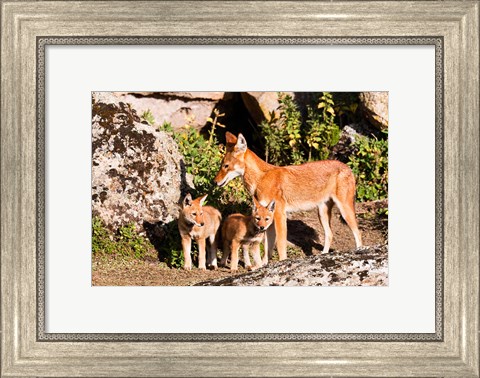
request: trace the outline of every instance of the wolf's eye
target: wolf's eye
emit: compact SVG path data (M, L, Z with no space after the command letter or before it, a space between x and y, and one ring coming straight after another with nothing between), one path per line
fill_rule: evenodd
M259 217L254 218L257 220L255 221L259 221L262 219Z
M198 214L196 212L192 212L192 215L195 216Z
M229 164L224 164L224 168L227 169L229 166Z
M201 214L199 215L203 215L203 211L199 213Z
M268 220L271 218L267 217L265 219L266 221L270 221Z

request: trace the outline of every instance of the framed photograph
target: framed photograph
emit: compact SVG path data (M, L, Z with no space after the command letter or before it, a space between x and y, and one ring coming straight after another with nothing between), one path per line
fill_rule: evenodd
M134 1L130 2L2 1L1 130L1 375L7 377L80 376L143 377L178 376L480 376L479 359L479 5L478 1L387 2L236 2Z
M273 91L239 92L92 92L92 286L388 286L388 92L277 92Z

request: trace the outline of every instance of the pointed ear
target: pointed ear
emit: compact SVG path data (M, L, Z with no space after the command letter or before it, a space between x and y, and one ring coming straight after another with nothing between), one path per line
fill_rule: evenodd
M272 200L268 205L267 207L270 212L274 212L275 208L275 200Z
M235 146L235 151L238 152L245 152L247 148L247 143L245 137L241 134L239 134L237 140L237 142Z
M203 206L206 199L208 195L209 194L205 194L202 198L201 196L200 203L200 205Z
M253 197L253 211L256 211L258 207L260 207L261 206L256 198L257 197Z
M183 207L191 206L192 204L192 198L190 193L188 193L185 197L183 201Z
M225 135L226 136L226 140L227 144L236 144L237 142L237 137L231 133L227 131Z

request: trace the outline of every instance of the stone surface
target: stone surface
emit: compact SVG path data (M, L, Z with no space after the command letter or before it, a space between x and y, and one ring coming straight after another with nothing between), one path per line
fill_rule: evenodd
M270 121L272 113L277 118L280 114L278 109L280 105L278 96L279 92L270 91L268 92L241 92L241 97L247 110L255 122L259 124L265 120ZM318 94L310 92L281 92L292 96L302 114L306 112L306 107L317 99Z
M138 231L142 232L144 222L157 223L167 223L178 217L178 203L185 180L183 159L174 140L167 133L156 131L152 126L141 122L137 113L130 105L120 101L112 93L93 93L92 104L92 214L102 219L109 229L114 230L121 226L134 223Z
M279 108L278 93L276 92L242 92L241 96L245 106L254 120L258 124L265 120L270 120L272 111L277 117L279 113L277 109Z
M377 245L350 251L316 255L301 259L292 260L288 259L280 262L271 263L266 266L252 272L216 280L201 282L197 286L388 286L388 245Z
M362 111L363 111L370 123L379 129L384 129L388 128L388 106L389 92L361 92L359 95L360 103Z
M151 112L155 120L155 125L159 126L166 122L171 123L173 128L177 130L188 124L198 129L203 128L207 123L208 118L220 100L228 99L231 94L223 92L115 92L113 94L118 101L131 104L137 111L140 116L147 111Z
M355 129L348 125L341 130L339 142L332 148L332 152L329 158L338 160L347 163L351 154L355 152L355 148L354 144L357 139L359 135Z

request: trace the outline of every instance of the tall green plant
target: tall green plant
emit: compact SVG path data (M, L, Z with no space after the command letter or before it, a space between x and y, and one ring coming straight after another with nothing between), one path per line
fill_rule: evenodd
M280 123L279 127L284 129L290 149L289 156L293 164L301 164L304 160L302 145L302 138L301 131L302 121L301 114L296 103L295 103L290 95L281 94L279 100L281 107Z
M388 138L384 139L371 138L363 137L359 137L355 144L357 152L350 156L348 164L351 168L357 180L357 200L362 201L385 199L388 195ZM383 133L388 134L388 130Z
M174 132L170 124L164 124L161 129L170 133L176 141L184 158L186 172L192 175L193 183L195 187L191 194L195 197L204 194L209 194L208 202L221 210L225 210L229 212L236 210L248 211L250 204L250 198L243 184L240 180L232 180L226 187L220 188L215 185L213 180L220 167L221 162L225 152L225 146L219 144L216 134L216 127L224 127L218 120L225 115L221 114L215 109L213 118L207 119L211 124L207 139L202 136L199 131L190 126L186 126L177 132Z
M295 164L303 163L304 159L302 152L301 139L301 129L302 123L301 114L296 104L290 95L283 93L279 93L279 117L275 117L273 111L269 121L264 121L260 126L265 139L266 160L271 163L280 165Z
M328 92L323 92L314 106L307 106L307 118L304 122L298 106L290 95L283 93L279 93L279 101L280 105L278 109L279 116L276 118L272 116L268 122L266 121L261 124L261 129L265 140L266 160L274 164L281 165L300 164L306 161L328 159L333 147L338 143L340 136L340 130L335 121L334 101L332 95Z

